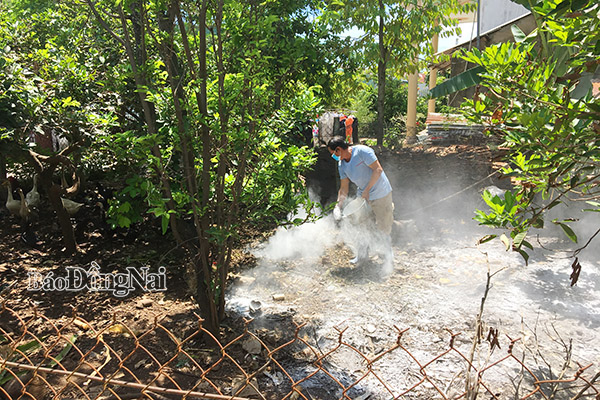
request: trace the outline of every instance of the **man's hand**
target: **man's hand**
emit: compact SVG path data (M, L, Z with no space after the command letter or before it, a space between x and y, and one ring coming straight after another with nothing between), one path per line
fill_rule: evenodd
M365 190L364 190L361 197L365 199L367 201L369 201L369 191Z
M339 205L336 205L333 211L334 220L338 221L341 220L342 216L342 213Z

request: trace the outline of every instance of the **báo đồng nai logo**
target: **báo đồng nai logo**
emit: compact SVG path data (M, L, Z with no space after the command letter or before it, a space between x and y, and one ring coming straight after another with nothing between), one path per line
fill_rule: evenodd
M99 266L96 262L92 262L90 268L86 269L82 267L65 267L66 276L58 276L52 271L44 274L38 271L28 271L28 290L33 291L75 291L88 290L94 292L110 292L116 297L124 297L137 289L141 289L146 292L166 291L166 267L159 267L157 272L150 272L149 267L127 267L125 272L102 273Z

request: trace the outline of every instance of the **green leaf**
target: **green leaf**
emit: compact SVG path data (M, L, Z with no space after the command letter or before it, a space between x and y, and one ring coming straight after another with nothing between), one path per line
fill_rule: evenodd
M526 37L526 36L520 28L515 24L511 25L511 30L514 38L517 43L525 41Z
M579 176L578 175L574 175L571 179L569 184L571 188L575 188L576 187L579 180Z
M63 105L64 107L68 107L71 106L76 107L80 106L80 103L76 100L72 99L71 95L66 98L62 99Z
M511 248L511 246L510 239L504 234L503 233L500 237L500 239L505 246L507 251Z
M448 95L456 92L476 85L481 82L480 74L487 70L481 66L477 66L449 79L434 87L430 92L431 97L436 98Z
M483 244L488 242L496 238L498 236L494 234L490 234L485 236L480 239L479 238L478 244Z
M533 246L529 242L524 240L522 243L522 245L532 250L533 250Z
M162 229L162 234L164 235L166 232L168 228L169 224L170 214L166 213L165 213L163 214L162 215L161 223Z
M31 341L17 347L16 349L21 353L29 353L34 350L39 348L43 345L39 340L35 339ZM15 377L11 374L5 376L7 370L0 370L0 386L4 385L7 382ZM12 360L18 360L21 355L22 354L16 353ZM22 376L27 372L25 371L15 373L18 376ZM42 340L45 340L47 336L43 336Z
M575 243L577 243L577 237L573 230L567 225L561 222L554 222L557 224L561 227L569 239Z
M41 342L35 339L25 344L18 346L17 349L21 352L25 353L31 351L31 350L39 348L42 344Z
M531 221L531 225L533 228L542 229L544 228L544 221L543 217L539 216L537 216Z
M591 201L586 201L586 203L596 208L592 209L584 209L584 211L599 212L600 212L600 204L599 202Z
M131 205L129 202L125 201L119 205L117 212L122 213L127 213L131 211Z
M128 218L122 215L118 215L117 218L117 222L120 227L124 227L126 228L130 226L131 224L131 220Z
M579 82L571 92L571 97L574 99L581 99L585 97L588 93L592 92L593 88L593 84L592 80L596 79L597 74L586 72L584 72L579 79Z
M53 367L62 361L69 351L70 351L74 344L77 338L77 335L73 335L69 338L68 343L58 355L49 363L49 367Z
M0 386L2 386L9 381L15 377L11 374L4 376L6 374L7 370L0 370ZM16 372L15 375L17 375L19 377L24 375L28 372L26 371L22 371L20 372Z
M516 235L513 240L513 247L517 248L515 249L520 249L521 245L522 245L525 238L527 234L527 231L523 231L525 232L521 232Z
M572 0L571 3L571 9L573 12L582 10L586 8L588 6L589 0Z
M553 201L547 206L547 209L549 210L562 203L562 201L558 199L557 199Z
M522 256L525 261L525 264L528 265L529 255L528 253L521 249L516 249L517 252Z

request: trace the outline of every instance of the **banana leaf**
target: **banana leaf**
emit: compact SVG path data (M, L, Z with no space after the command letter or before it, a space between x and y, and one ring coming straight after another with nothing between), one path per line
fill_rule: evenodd
M481 81L480 74L485 71L485 68L481 66L477 66L451 78L445 81L431 89L430 94L431 98L437 98L463 90L476 85Z

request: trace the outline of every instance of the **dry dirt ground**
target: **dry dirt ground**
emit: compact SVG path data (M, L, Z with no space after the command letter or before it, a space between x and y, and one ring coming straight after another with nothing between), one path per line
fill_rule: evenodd
M538 378L550 379L561 371L570 342L573 348L568 370L592 363L594 375L600 369L600 256L596 247L590 246L578 255L583 268L576 286L570 286L573 245L556 231L541 232L528 267L518 255L506 252L498 242L477 246L477 240L490 231L479 227L472 219L474 208L483 207L480 195L482 188L492 184L506 188L510 182L496 179L494 155L485 147L449 146L436 148L416 148L393 153L379 151L379 156L394 188L395 218L398 222L394 232L394 267L391 274L381 274L381 261L376 255L360 268L349 264L353 241L363 239L347 225L336 226L330 217L289 230L280 229L268 239L255 241L244 249L258 260L247 264L242 257L227 295L228 309L222 337L227 341L243 331L243 318L252 318L249 329L262 335L268 345L279 346L294 335L294 324L306 323L301 333L311 345L325 352L337 345L341 330L344 345L325 358L325 365L347 386L373 370L380 379L370 374L350 392L351 398L383 399L402 392L422 379L417 362L425 364L449 348L451 333L458 334L453 344L468 358L488 272L492 275L482 317L484 339L472 359L480 367L506 355L510 339L520 338L515 347ZM86 233L81 255L66 258L61 255L55 226L49 225L40 231L41 249L30 249L19 241L19 226L4 213L0 227L0 276L8 306L27 317L33 315L32 305L56 324L69 318L73 310L98 327L116 317L132 328L143 332L159 316L169 329L185 333L194 324L196 308L185 291L184 269L170 241L155 233L159 228L150 226L131 237L122 233L107 239L94 230ZM59 271L66 266L88 267L93 261L112 271L129 266L167 266L167 292L149 294L135 292L121 300L106 293L72 292L32 292L27 290L27 271ZM464 390L465 363L454 351L427 366L426 372L449 397ZM527 379L515 390L519 368L515 362L503 362L485 374L492 389L503 398L512 398L517 390L522 395L533 387ZM330 378L319 374L302 385L308 398L339 398L342 394ZM328 157L321 157L323 162L309 179L318 194L327 198L336 192ZM285 385L277 392L277 377L261 376L258 383L275 398L290 390ZM310 364L295 361L289 354L285 364L292 375L305 376ZM407 330L400 341L406 349L391 350L370 367L365 361L394 347L399 331ZM487 331L497 328L499 347L488 357ZM230 386L233 373L222 367L215 380L220 387ZM251 367L253 362L246 350L238 347L232 350L244 366ZM419 398L419 393L432 393L431 385L426 383L408 397ZM584 226L597 228L600 224L596 218ZM580 244L588 238L582 233Z
M372 371L376 372L360 382L360 395L383 399L398 395L423 379L418 363L425 365L448 349L452 334L459 334L452 343L468 358L476 332L475 324L485 292L489 289L483 308L481 342L473 358L474 366L483 367L507 355L511 339L519 339L512 350L539 379L556 379L569 356L567 375L571 376L579 366L593 363L592 376L600 370L600 258L597 246L590 246L578 255L583 265L579 281L571 288L573 249L581 247L600 225L600 219L589 216L579 225L581 236L580 245L575 245L559 232L550 230L534 232L530 239L536 246L527 266L517 253L507 252L499 241L477 245L478 239L492 232L473 221L474 209L483 207L480 195L482 189L492 184L507 188L510 183L493 176L493 156L484 148L450 147L438 149L415 149L398 154L379 154L394 189L396 228L394 232L394 268L391 274L383 273L382 261L375 256L365 265L357 267L347 262L353 256L352 243L365 239L346 225L336 226L331 217L291 229L281 229L267 242L253 250L259 261L257 267L242 274L228 296L230 306L242 312L256 310L258 303L262 314L249 313L257 326L261 326L261 316L285 312L292 313L312 328L312 343L325 352L338 346L340 330L345 344L326 359L357 380ZM519 384L520 365L509 359L488 370L484 380L498 397L507 398L526 395L535 388L527 378ZM449 397L463 392L465 364L454 351L427 366L426 372ZM401 341L408 351L398 349L386 354L369 368L368 362L395 346L399 331L406 330ZM489 352L490 329L497 333L498 347ZM570 398L576 390L557 392L556 398ZM420 389L436 397L431 385L423 384Z

